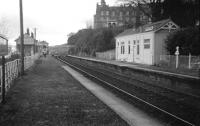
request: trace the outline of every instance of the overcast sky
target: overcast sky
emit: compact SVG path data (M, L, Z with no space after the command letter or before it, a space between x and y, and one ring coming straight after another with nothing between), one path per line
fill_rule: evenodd
M36 26L37 30L37 39L41 40L45 40L51 44L49 45L57 45L62 44L67 42L67 35L71 32L77 32L78 30L86 27L86 22L89 21L93 20L93 16L95 13L96 7L96 3L102 1L100 0L23 0L24 20L24 32L26 32L26 28L29 27L32 31ZM13 40L16 39L19 35L19 0L0 0L0 21L4 20L8 23L10 28L13 33L9 37L9 43L14 45ZM111 5L115 4L115 0L106 0L107 4Z

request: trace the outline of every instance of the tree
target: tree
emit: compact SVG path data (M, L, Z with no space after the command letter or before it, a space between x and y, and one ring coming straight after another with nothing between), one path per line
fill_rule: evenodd
M93 24L92 21L93 20L86 20L86 24L85 22L86 26L86 28L89 29L91 29L93 25L91 24Z
M114 36L115 36L120 33L124 30L123 26L122 28L111 28L93 29L84 29L80 30L76 33L68 38L68 44L74 46L74 49L71 51L74 52L76 54L81 53L89 55L95 55L95 52L101 52L116 48L115 47L115 41Z
M199 0L165 0L163 3L163 8L164 12L163 13L163 17L171 17L173 21L175 21L178 25L182 27L195 26L197 21L199 21Z
M131 4L132 6L137 7L138 10L135 11L140 11L145 14L148 18L150 18L152 22L158 21L158 20L162 19L162 4L163 0L117 0L125 4ZM140 14L139 12L138 14Z
M74 35L75 33L72 32L68 34L67 37L70 37Z
M191 28L187 28L179 29L179 30L175 32L170 34L167 38L165 42L166 44L166 48L171 55L175 55L174 54L176 50L176 46L179 46L179 50L181 55L188 55L190 53L193 55L200 55L200 44L199 39L200 35L199 34L199 28L195 28L189 27Z
M152 22L158 21L164 19L170 18L181 27L186 27L190 26L194 27L198 22L199 24L199 0L119 0L117 1L121 1L125 4L131 4L134 6L139 8L139 11L143 12L144 14L150 18ZM148 5L149 9L145 9L147 8ZM150 12L149 10L150 8Z

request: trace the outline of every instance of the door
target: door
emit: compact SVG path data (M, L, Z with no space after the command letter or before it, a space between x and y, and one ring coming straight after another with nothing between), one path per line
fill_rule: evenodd
M144 39L144 48L143 46L144 51L143 56L143 60L144 64L147 64L152 65L152 51L151 46L150 39Z
M133 63L134 61L135 63L135 45L133 45L132 52Z

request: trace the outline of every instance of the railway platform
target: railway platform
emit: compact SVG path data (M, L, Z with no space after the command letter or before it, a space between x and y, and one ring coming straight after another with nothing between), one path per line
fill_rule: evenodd
M75 59L79 61L80 62L87 64L91 66L95 66L98 68L105 68L107 69L116 71L118 73L122 74L127 77L128 76L135 79L136 80L142 81L146 83L152 84L157 86L164 87L177 92L198 98L200 98L200 94L199 91L200 87L199 84L200 78L197 76L195 76L187 74L175 73L166 71L158 70L154 69L150 67L134 64L126 63L117 61L105 60L92 58L86 57L81 57L69 55L64 57L70 57L71 59Z
M112 60L108 60L95 58L87 57L82 57L70 55L68 56L80 58L93 61L102 62L109 64L112 64L120 66L125 66L131 68L143 70L148 71L155 72L159 73L173 76L177 76L189 78L196 79L200 79L200 76L198 72L197 71L193 72L195 71L180 71L172 69L165 69L167 68L163 69L155 66L153 66L142 64L131 63L118 61Z
M75 69L81 73L82 73L93 80L96 80L101 85L105 85L106 89L111 86L111 89L117 90L120 95L125 94L129 97L123 98L121 99L128 99L130 96L132 100L137 99L143 103L139 108L147 104L153 108L146 109L143 111L147 112L155 108L161 112L159 114L155 112L148 112L151 113L156 113L155 116L164 114L163 118L160 120L164 119L164 122L166 121L167 125L190 125L192 126L199 125L199 96L194 94L199 91L198 82L195 78L191 78L187 76L178 75L172 76L165 73L159 73L152 71L144 69L140 70L136 68L132 69L126 66L112 63L99 60L73 56L55 56L55 58ZM186 88L187 86L187 93L183 92ZM169 118L170 115L170 121L165 120ZM134 101L133 105L135 106L136 104ZM154 75L157 79L155 81ZM167 116L166 118L165 113ZM193 87L196 86L196 88Z
M26 71L26 75L17 80L10 90L6 96L6 104L0 104L0 125L3 126L95 126L108 126L127 126L128 124L118 115L86 89L75 79L66 71L62 68L63 64L52 57L48 56L47 58L40 58L32 68Z

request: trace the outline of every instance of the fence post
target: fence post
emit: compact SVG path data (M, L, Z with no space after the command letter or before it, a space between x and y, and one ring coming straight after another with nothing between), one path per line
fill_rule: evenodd
M2 56L2 102L4 105L5 101L5 96L6 92L5 87L5 56Z
M198 75L200 79L200 67L198 70Z
M189 58L188 65L189 63L188 68L191 69L191 53L189 53Z
M176 68L178 68L179 60L179 47L177 45L175 54L176 56Z
M18 58L17 60L17 77L19 77L20 73L20 64Z

